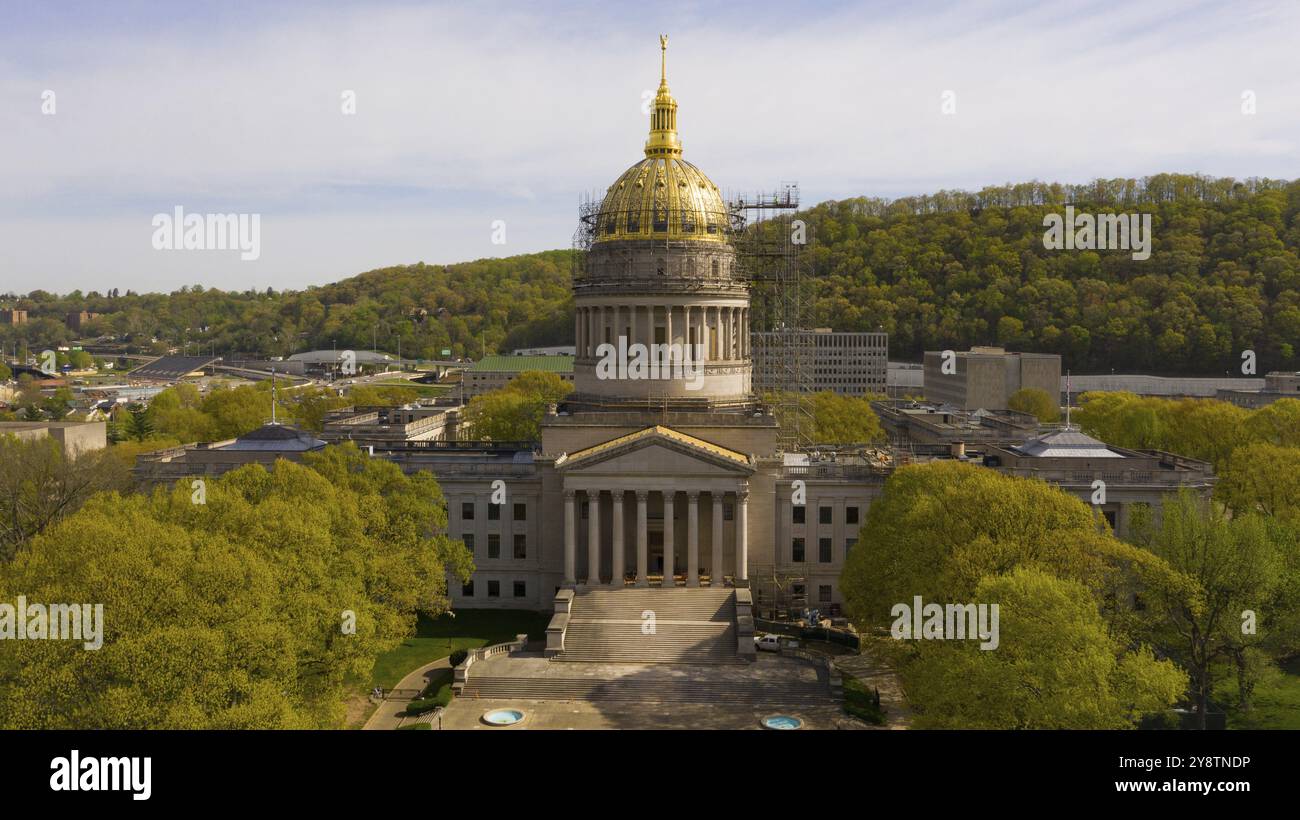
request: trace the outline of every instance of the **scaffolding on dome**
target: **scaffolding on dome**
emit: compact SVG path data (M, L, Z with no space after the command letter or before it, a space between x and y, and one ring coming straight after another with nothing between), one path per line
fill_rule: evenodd
M814 442L814 420L811 402L813 389L814 341L807 324L809 310L803 283L803 252L814 239L805 222L793 218L799 206L799 183L786 181L777 190L737 196L729 199L730 229L741 269L751 282L751 314L755 317L753 333L767 333L769 361L778 361L773 400L781 423L779 441L784 452L804 450Z
M803 252L813 240L812 230L801 220L793 219L800 202L798 182L784 182L775 190L736 196L726 200L727 213L719 216L720 228L732 242L741 274L751 285L751 314L755 319L750 333L765 333L774 360L779 362L772 402L781 422L779 440L782 451L791 452L807 449L814 442L813 390L814 340L806 319L810 313L803 285ZM579 198L578 223L572 241L571 274L574 285L581 285L587 277L587 258L597 238L602 215L607 219L612 215L602 212L604 198L586 193ZM612 214L614 220L627 219L624 213ZM629 248L623 250L630 260L634 251Z

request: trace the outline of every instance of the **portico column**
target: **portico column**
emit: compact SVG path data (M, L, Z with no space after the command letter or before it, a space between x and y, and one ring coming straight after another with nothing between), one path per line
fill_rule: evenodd
M588 535L588 567L587 586L593 586L599 584L600 580L599 512L600 490L587 490L589 518Z
M613 526L611 585L620 589L624 583L624 513L623 506L624 490L612 490L611 494L612 498L612 528Z
M665 342L669 345L671 345L673 341L672 320L672 305L665 305L665 326L666 330L665 335Z
M748 489L742 489L737 492L736 529L736 568L735 577L737 584L748 579L747 568L747 511Z
M698 568L699 564L699 535L698 506L699 494L696 490L687 492L688 500L688 550L687 587L699 587L699 582Z
M722 493L712 492L712 558L710 566L711 585L715 587L722 587L724 583L723 554L723 510L724 498Z
M576 543L574 506L575 506L575 491L571 489L564 489L565 514L564 569L565 585L576 585L575 565Z
M636 491L637 509L637 572L636 587L648 587L648 549L647 526L647 507L648 491Z
M664 559L663 584L665 588L675 586L674 573L674 544L673 505L675 490L663 490L664 518L663 554Z

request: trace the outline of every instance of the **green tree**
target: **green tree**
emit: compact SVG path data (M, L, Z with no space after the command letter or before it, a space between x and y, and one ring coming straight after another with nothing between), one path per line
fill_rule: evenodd
M526 372L512 379L505 387L473 397L466 408L465 414L469 429L468 435L481 440L504 441L539 441L541 434L541 423L549 406L558 402L572 390L572 386L556 374L547 372Z
M1060 410L1059 401L1055 399L1045 391L1037 388L1023 388L1014 392L1008 399L1008 405L1009 409L1033 415L1042 423L1053 423L1060 420Z
M1006 631L999 650L962 655L969 649L941 641L904 642L892 649L913 706L929 715L927 725L969 726L978 716L955 705L978 689L959 690L968 666L971 676L981 669L993 677L1019 668L1022 674L994 685L982 671L977 677L1017 704L1016 687L1024 687L1033 697L1007 714L1029 726L1114 725L1134 718L1137 711L1173 703L1168 684L1174 672L1153 657L1145 639L1164 610L1153 603L1141 609L1132 603L1133 590L1160 589L1160 604L1188 591L1190 583L1153 553L1112 537L1083 502L1041 481L1010 478L985 468L954 461L901 467L886 482L883 494L872 503L857 546L849 555L840 582L849 614L861 630L891 626L894 606L921 597L925 602L962 603L1003 601L982 597L998 579L1021 570L1044 574L1067 585L1049 584L1052 596L1074 602L1058 612L1077 613L1081 605L1075 586L1089 594L1088 619L1067 615L1075 625L1063 633L1082 642L1087 665L1115 673L1102 684L1094 674L1091 693L1066 672L1044 679L1030 665L1002 664L1002 657L1028 658L1041 649L1046 633ZM1090 702L1092 711L1073 716L1066 704L1078 699ZM1018 609L1029 620L1056 617L1028 607ZM1104 623L1107 640L1098 644L1092 621ZM1035 590L1043 585L1026 576L1018 586ZM1046 589L1021 596L1027 601Z
M1191 674L1191 697L1195 703L1201 728L1206 728L1206 715L1213 690L1216 661L1235 659L1243 676L1249 672L1247 650L1263 642L1261 634L1250 635L1242 630L1246 611L1277 617L1282 614L1268 607L1275 602L1284 558L1270 536L1267 522L1255 514L1228 519L1219 508L1184 489L1164 503L1160 529L1135 534L1138 541L1196 584L1189 594L1183 590L1173 597L1161 592L1168 615L1163 644ZM1249 681L1244 681L1243 698L1249 690Z
M271 386L268 381L252 386L242 386L231 388L221 387L211 390L198 407L211 422L210 435L215 440L234 438L249 432L268 422L271 417Z
M85 452L71 459L57 440L48 437L32 440L21 440L11 435L0 435L0 562L9 560L24 542L43 531L54 522L74 512L96 492L111 489L123 489L129 486L129 466L107 457L104 451Z
M1266 443L1255 443L1239 447L1233 450L1216 486L1215 494L1237 517L1255 512L1300 524L1300 448L1279 446Z
M143 441L151 437L154 432L153 423L149 417L147 408L142 406L134 406L129 408L124 427L124 432L128 438L138 441Z
M824 390L813 395L810 403L814 421L814 434L816 443L835 444L860 444L879 443L885 439L885 434L868 398L847 396Z
M35 539L0 576L0 594L8 601L21 592L32 601L102 602L104 609L103 648L89 653L73 641L21 641L0 655L0 724L7 728L326 728L341 724L344 696L370 675L377 655L399 644L413 629L418 611L434 616L447 610L447 578L466 578L473 565L462 544L437 533L445 523L445 505L436 483L427 473L408 478L394 465L367 458L353 446L314 454L311 466L280 460L270 471L253 464L207 482L205 504L194 504L188 481L148 496L103 494Z
M1081 584L1021 566L1008 574L983 578L974 591L975 602L996 602L999 608L999 646L985 652L972 640L918 641L914 660L904 666L903 685L916 713L916 728L1059 729L1132 728L1140 717L1171 706L1186 689L1187 675L1170 661L1157 661L1148 647L1130 651L1105 623L1089 590Z

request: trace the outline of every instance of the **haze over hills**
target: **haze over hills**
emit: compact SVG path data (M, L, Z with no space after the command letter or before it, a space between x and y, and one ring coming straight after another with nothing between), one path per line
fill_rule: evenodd
M1239 367L1241 350L1256 350L1260 369L1300 369L1300 182L1164 174L1137 180L1099 180L1082 186L1034 182L892 200L861 198L822 203L800 214L816 239L809 253L815 324L846 331L883 329L889 333L892 359L917 359L923 350L998 342L1017 350L1060 353L1075 372L1119 370L1216 375ZM571 250L555 251L445 265L416 264L372 270L333 284L299 291L231 292L195 286L168 294L98 293L55 295L41 291L0 297L5 306L29 310L28 324L0 327L2 344L52 345L109 333L148 346L200 344L219 353L283 355L310 348L396 349L398 336L406 357L472 356L519 347L572 343ZM1151 258L1138 260L1128 250L1050 250L1044 246L1044 216L1062 211L1068 202L1078 212L1151 214ZM98 312L77 334L64 327L67 312Z

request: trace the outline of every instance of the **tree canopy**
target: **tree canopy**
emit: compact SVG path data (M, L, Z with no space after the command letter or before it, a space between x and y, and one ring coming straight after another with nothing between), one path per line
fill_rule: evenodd
M538 371L523 372L510 380L505 387L473 397L466 408L465 416L469 429L468 436L480 440L503 441L536 441L541 439L541 423L549 406L560 401L573 390L572 385L554 373Z
M205 503L196 503L190 482L157 490L152 496L103 494L26 543L12 563L0 569L0 599L103 604L103 648L89 652L76 640L13 640L0 655L0 724L7 728L320 728L340 725L344 695L369 676L377 654L395 646L413 630L417 611L436 615L448 609L447 577L465 579L472 570L472 559L461 543L438 534L446 524L445 504L436 482L427 473L406 477L394 464L367 458L350 444L307 456L305 465L281 460L270 471L253 464L206 482Z
M1030 414L1036 417L1041 423L1053 423L1060 420L1060 410L1059 401L1045 391L1037 388L1023 388L1012 393L1008 400L1009 409Z
M860 628L882 628L891 622L894 605L920 599L938 604L997 603L1002 609L1000 646L988 652L969 641L907 641L893 647L905 690L922 727L1059 728L1132 726L1141 713L1170 706L1186 688L1186 675L1169 662L1157 660L1142 638L1142 616L1127 602L1129 589L1150 586L1188 595L1190 584L1152 553L1116 540L1082 502L1043 482L1008 477L989 469L953 461L902 467L887 480L883 494L871 505L859 543L850 553L840 579L846 606Z
M1281 399L1255 411L1212 399L1166 399L1140 396L1125 392L1091 392L1080 395L1080 404L1071 415L1085 432L1111 444L1129 448L1162 450L1211 462L1217 468L1224 466L1235 449L1247 443L1259 442L1288 447L1300 447L1300 399Z

